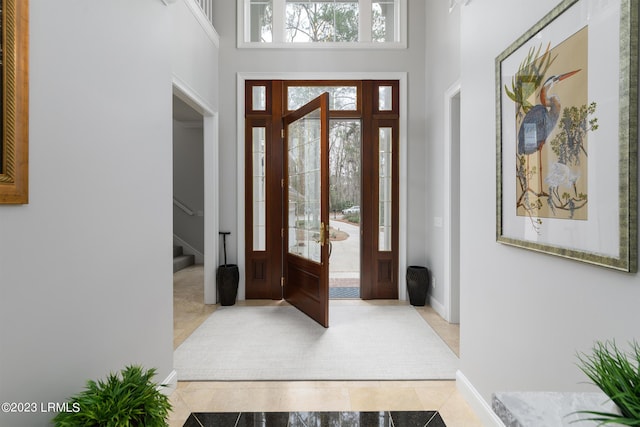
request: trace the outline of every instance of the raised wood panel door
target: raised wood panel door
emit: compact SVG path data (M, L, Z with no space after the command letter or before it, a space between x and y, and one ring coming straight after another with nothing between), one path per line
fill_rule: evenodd
M329 269L328 261L329 255L329 164L328 160L329 146L329 118L328 113L329 95L324 93L299 109L284 117L284 139L285 167L284 196L285 254L284 298L293 305L325 327L329 327L329 287L328 283Z

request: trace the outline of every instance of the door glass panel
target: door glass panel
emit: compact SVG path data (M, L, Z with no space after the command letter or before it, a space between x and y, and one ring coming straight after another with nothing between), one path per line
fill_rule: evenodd
M253 137L252 144L252 162L253 196L253 251L264 251L266 248L266 185L265 162L265 153L266 131L265 127L254 127L252 133Z
M379 193L378 197L379 203L379 251L390 251L392 248L392 208L392 128L379 128Z
M320 109L316 109L305 117L294 122L288 126L288 232L289 236L288 247L288 252L319 263L321 262L321 247L320 243L321 233L321 130Z
M252 108L250 108L254 111L266 111L266 86L252 86Z
M288 110L293 111L299 108L325 92L329 92L330 96L329 101L329 109L333 111L353 111L357 110L357 86L331 86L327 87L317 86L290 86L287 88Z
M378 92L378 111L391 111L393 107L392 98L392 86L380 86Z

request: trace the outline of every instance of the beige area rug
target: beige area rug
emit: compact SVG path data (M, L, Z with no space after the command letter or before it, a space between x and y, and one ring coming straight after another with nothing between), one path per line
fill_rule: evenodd
M458 358L417 312L412 306L342 305L332 302L330 309L330 327L325 329L292 306L238 306L220 307L182 344L174 352L174 365L180 381L259 380L437 380L454 379L458 364Z

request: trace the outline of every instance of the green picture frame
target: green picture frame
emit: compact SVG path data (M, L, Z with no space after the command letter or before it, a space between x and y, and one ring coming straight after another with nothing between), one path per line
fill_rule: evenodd
M499 243L632 273L637 272L637 209L638 81L638 2L634 0L599 2L588 0L564 0L496 57L496 181L497 185L496 238Z

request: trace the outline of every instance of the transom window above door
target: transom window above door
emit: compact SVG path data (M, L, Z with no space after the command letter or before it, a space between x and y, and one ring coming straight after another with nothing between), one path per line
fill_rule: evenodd
M273 47L310 48L316 47L355 48L372 47L406 48L407 0L238 0L238 47L265 48Z

